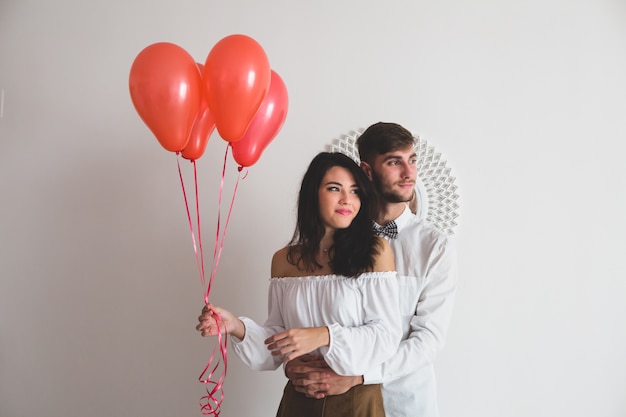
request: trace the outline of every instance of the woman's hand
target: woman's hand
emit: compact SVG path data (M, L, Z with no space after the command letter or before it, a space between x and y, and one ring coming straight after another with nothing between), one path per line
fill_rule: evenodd
M268 349L272 351L272 355L278 356L282 356L282 361L286 362L308 353L322 346L328 346L330 342L329 329L325 327L301 328L289 329L280 333L278 333L265 340Z
M227 333L239 338L243 339L245 335L245 327L242 321L227 310L210 304L208 304L203 307L201 315L198 318L199 323L196 327L196 330L200 331L202 336L214 336L220 333Z

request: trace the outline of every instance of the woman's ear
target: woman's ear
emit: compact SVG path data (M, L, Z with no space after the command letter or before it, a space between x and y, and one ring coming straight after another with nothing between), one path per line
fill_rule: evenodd
M368 163L361 161L360 164L361 169L363 170L371 182L372 179L373 180L372 176L372 172L371 167Z

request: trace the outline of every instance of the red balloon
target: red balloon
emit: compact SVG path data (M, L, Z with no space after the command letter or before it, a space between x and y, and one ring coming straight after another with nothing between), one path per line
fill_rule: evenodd
M213 116L207 106L206 100L202 100L199 112L189 137L189 140L181 154L185 158L191 160L199 159L205 151L210 137L215 128L215 122Z
M215 128L215 121L213 116L208 107L208 105L204 94L202 94L199 110L187 144L181 154L185 159L194 160L199 159L205 151L210 137ZM199 72L201 73L204 66L198 63Z
M130 70L129 83L129 88L132 101L138 114L164 148L169 151L176 152L182 151L186 145L199 108L202 90L201 75L194 59L182 48L173 44L164 42L150 45L142 50L135 59Z
M261 104L269 88L271 73L269 61L263 49L258 42L248 36L238 34L228 36L216 43L209 53L206 60L202 80L208 101L209 108L214 116L217 129L221 137L228 142L235 142L241 139Z
M273 69L271 72L271 82L269 90L262 104L244 135L240 140L231 144L234 158L239 165L245 167L251 166L257 162L261 154L268 145L274 138L280 130L286 118L288 105L288 96L286 87L282 79Z

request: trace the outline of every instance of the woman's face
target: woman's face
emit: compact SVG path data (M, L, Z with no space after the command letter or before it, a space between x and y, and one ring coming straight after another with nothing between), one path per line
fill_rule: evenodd
M340 229L347 228L352 222L360 210L361 204L360 198L358 194L358 188L352 174L344 167L334 166L327 171L321 182L318 190L320 217L327 230L330 229Z

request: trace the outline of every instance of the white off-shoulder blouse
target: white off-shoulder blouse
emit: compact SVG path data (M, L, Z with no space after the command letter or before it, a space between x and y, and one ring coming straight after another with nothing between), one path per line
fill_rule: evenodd
M255 370L274 370L282 364L280 357L272 356L263 341L274 334L292 328L328 326L330 335L330 344L312 353L321 355L335 372L342 375L362 375L373 366L379 365L396 352L402 335L398 296L398 284L396 272L366 272L355 278L333 275L278 278L270 278L268 317L263 327L247 317L241 317L247 331L243 340L232 336L233 348L242 361Z

